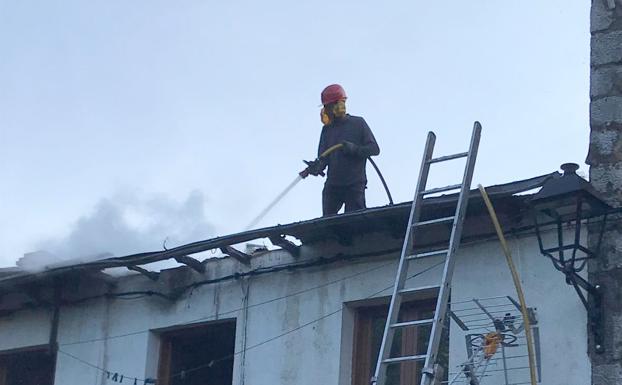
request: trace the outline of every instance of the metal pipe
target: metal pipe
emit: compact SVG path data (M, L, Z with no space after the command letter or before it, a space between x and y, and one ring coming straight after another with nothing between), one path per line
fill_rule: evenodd
M60 286L57 282L54 287L53 310L51 324L49 339L48 348L50 354L56 355L58 348L58 331L60 312L60 308L61 290Z

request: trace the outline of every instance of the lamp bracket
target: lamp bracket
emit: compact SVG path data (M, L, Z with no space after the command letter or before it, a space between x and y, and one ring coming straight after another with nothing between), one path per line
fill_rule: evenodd
M587 311L589 329L592 333L595 352L600 353L604 352L603 318L603 310L602 306L603 286L598 284L594 285L589 282L571 269L563 269L562 271L566 278L566 283L573 287ZM587 292L587 296L583 291Z

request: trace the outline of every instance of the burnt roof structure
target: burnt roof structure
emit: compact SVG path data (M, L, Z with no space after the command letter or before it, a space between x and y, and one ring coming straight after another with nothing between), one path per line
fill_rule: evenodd
M146 252L119 257L101 259L89 262L67 263L63 265L51 266L40 272L28 272L14 268L0 269L0 293L33 283L49 281L66 275L87 274L102 276L101 272L107 268L124 267L140 273L153 280L157 280L158 273L149 271L141 266L160 261L171 259L188 266L194 270L203 273L207 259L201 262L190 255L210 250L219 249L226 255L248 265L252 256L234 248L235 245L257 239L268 238L273 244L282 248L297 256L301 247L310 247L323 242L334 242L346 246L351 245L354 238L374 233L387 234L396 240L403 239L410 209L411 202L372 208L364 210L242 232L200 241L161 251ZM561 176L558 172L532 178L488 187L487 191L498 210L501 222L507 232L529 229L534 225L527 215L528 209L529 191L542 187L545 182ZM489 236L493 233L493 228L486 216L483 201L478 190L471 190L465 229L461 238L467 241ZM448 194L425 199L422 211L422 219L429 219L448 215L454 210L458 194ZM433 247L447 238L451 229L444 225L427 229L423 236L427 243L421 250ZM301 245L288 240L295 237Z

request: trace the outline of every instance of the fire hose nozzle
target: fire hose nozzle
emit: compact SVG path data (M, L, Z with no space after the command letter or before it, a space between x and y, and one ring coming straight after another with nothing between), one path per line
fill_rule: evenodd
M299 173L299 176L304 179L305 178L309 175L310 175L310 168L314 166L315 163L319 161L319 158L313 161L309 161L303 160L304 163L307 164L307 168L306 168ZM325 173L322 171L321 170L318 174L318 175L325 176Z
M305 179L309 174L309 172L307 168L305 169L300 172L299 171L299 176L303 179Z
M343 147L343 144L339 143L339 144L334 145L329 148L325 151L317 158L313 161L307 161L303 160L303 161L308 167L299 173L299 176L304 179L305 178L310 174L309 168L311 167L313 163L320 161L323 158L327 157L331 153ZM317 174L323 176L325 176L325 172L321 171Z

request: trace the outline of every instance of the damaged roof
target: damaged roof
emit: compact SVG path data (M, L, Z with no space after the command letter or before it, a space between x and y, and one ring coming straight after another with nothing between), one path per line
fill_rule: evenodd
M218 249L246 264L251 256L231 246L262 238L268 238L272 243L285 249L296 255L300 247L286 238L293 237L305 246L329 240L333 240L346 245L350 243L354 237L372 233L387 233L397 238L403 238L412 201L398 204L378 207L353 212L253 230L217 237L188 244L166 250L141 253L49 268L41 272L33 273L14 268L0 269L0 289L66 274L89 271L95 273L108 268L125 267L149 276L150 272L138 266L169 259L174 259L198 271L205 270L204 263L188 256L204 251ZM506 231L531 227L524 215L530 195L518 195L540 187L551 178L558 178L561 174L555 172L528 179L487 187L486 190L497 207ZM444 211L452 212L458 199L458 193L423 199L422 219L444 216ZM471 190L467 215L467 222L485 211L479 190ZM490 233L489 229L482 230L482 220L478 226L465 226L462 239L474 238ZM435 231L430 238L430 246L450 232L448 228L446 233ZM473 227L479 227L479 231L467 231Z

